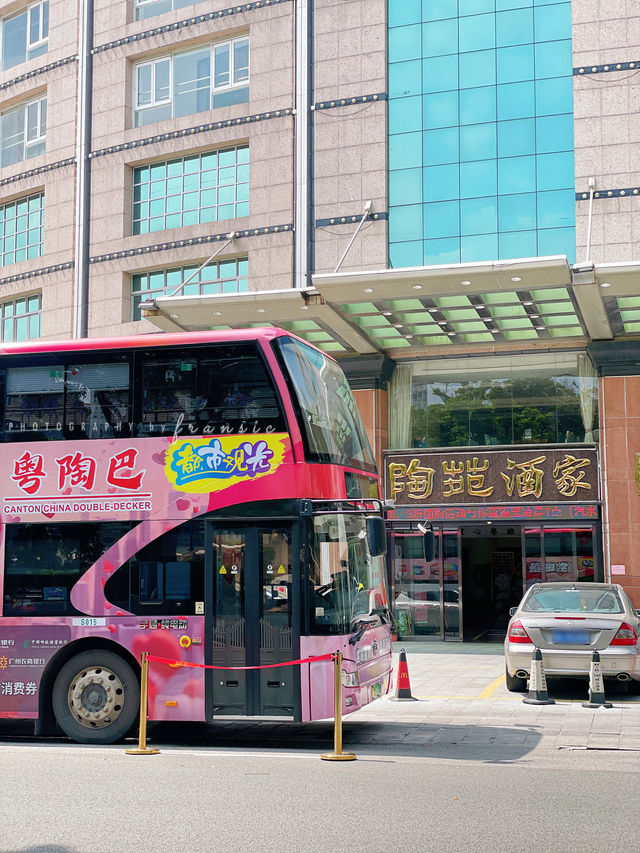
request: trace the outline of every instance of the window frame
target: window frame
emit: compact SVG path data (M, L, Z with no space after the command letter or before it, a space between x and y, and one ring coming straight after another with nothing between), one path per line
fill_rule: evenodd
M0 113L0 168L6 168L2 159L2 153L4 149L4 141L2 129L2 121L5 117L22 110L23 115L22 122L22 156L12 163L7 163L6 167L8 167L40 155L46 152L46 131L47 93L20 103ZM37 122L39 131L38 136L32 140L27 140L28 130L28 118L29 108L37 104L38 117ZM29 149L42 143L45 147L44 151L29 152ZM44 132L41 131L44 124Z
M48 46L49 31L48 8L49 0L39 0L39 2L34 3L27 7L27 38L26 42L27 60L31 58L28 54L32 50L45 44ZM39 9L38 20L38 30L40 37L35 41L31 41L31 17L32 13L35 9ZM47 20L46 35L42 34L44 30L44 10L46 4L47 10Z
M130 274L130 321L136 322L142 319L138 302L136 306L136 298L140 297L142 302L161 296L170 295L188 279L193 276L186 286L194 291L197 287L198 295L213 292L204 288L217 283L221 289L225 283L234 281L236 285L236 291L219 289L219 293L228 292L233 293L247 292L237 287L240 281L248 278L248 271L246 276L241 273L239 266L240 262L248 262L248 255L240 255L228 258L219 258L215 259L201 269L199 274L195 276L195 272L200 266L202 261L196 261L191 264L184 264L179 266L135 271ZM162 288L134 289L135 278L142 280L156 274L163 274L164 284ZM221 278L219 273L221 264L231 262L235 263L236 275L232 278ZM213 267L217 270L217 278L213 281L202 281L202 272ZM167 284L168 274L178 271L183 276L180 284Z
M160 161L151 161L132 167L132 185L133 189L131 227L132 236L157 233L169 230L245 217L249 215L249 195L250 175L238 181L238 168L245 166L250 167L249 143L239 143L201 151L191 155L187 154ZM182 172L182 177L188 174L195 174L200 177L215 170L218 177L225 169L234 168L234 183L216 183L215 189L234 187L234 195L232 201L216 201L214 205L202 207L200 197L197 208L191 208L186 205L186 198L194 193L201 194L206 189L200 182L197 188L185 189L184 183L179 193L169 193L168 188L164 195L152 197L151 186L154 182L152 174L142 180L136 180L143 170L164 167L165 175L155 180L169 180L168 165L179 162L185 163L199 158L199 169ZM166 200L170 198L180 199L180 211L167 212ZM218 158L215 167L208 169L202 167L203 158L214 154ZM145 199L136 200L137 188L149 184L149 196ZM164 213L156 213L151 211L151 203L165 199ZM220 158L233 151L234 162L221 164ZM215 209L215 218L203 218L202 211ZM197 210L198 216L194 221L185 221L189 213ZM238 197L239 188L246 188L247 198ZM162 227L150 227L155 219L162 219ZM166 221L172 216L179 216L180 222ZM232 207L233 211L224 211L225 215L219 216L220 211L227 207ZM145 203L149 208L143 217L142 210Z
M25 115L24 145L25 149L25 154L28 147L42 142L46 143L47 117L47 100L46 95L25 103L24 107ZM37 135L32 139L28 139L29 129L29 108L35 106L37 109L37 114L36 123ZM29 159L26 155L24 159ZM38 156L36 154L30 156Z
M45 205L45 193L41 191L33 194L18 197L13 200L0 205L1 216L0 223L3 229L6 221L5 210L12 205L16 205L15 227L12 233L0 235L0 269L15 263L19 263L43 256L44 252L44 223L43 216ZM36 226L30 227L28 221L30 216L35 212L39 214L41 220L37 227L39 234L38 244L28 244L28 238L29 231L35 230ZM18 231L18 217L17 205L22 202L27 202L27 209L25 214L20 214L27 217L26 228ZM13 248L9 249L5 242L8 237L15 237L20 233L25 233L27 236L24 247L17 247L14 242ZM40 200L38 211L30 211L30 204L35 198ZM25 248L25 257L17 260L15 256L21 248ZM30 256L29 247L38 245L38 253ZM14 258L5 264L4 256L13 251Z
M133 127L142 127L145 123L139 123L138 117L148 110L168 105L170 109L170 119L175 119L174 61L177 56L183 56L200 51L205 47L209 46L209 97L208 109L203 112L210 111L216 108L213 103L214 94L249 87L250 81L250 39L248 34L233 38L194 47L187 50L179 51L136 63L133 70L133 109L132 121ZM155 93L156 67L159 63L169 61L169 95L166 100L155 101ZM229 82L219 86L215 85L216 50L224 46L229 46ZM233 81L236 73L235 61L236 45L246 41L248 54L246 77L238 82ZM141 68L151 66L151 100L149 104L139 105L140 88L139 81L139 73ZM189 113L186 115L195 115L198 113Z
M15 342L20 342L15 332L18 319L24 317L27 319L27 327L30 332L31 326L31 317L38 317L38 335L32 337L28 334L24 340L37 340L40 336L41 332L42 310L42 293L35 293L22 296L17 296L11 299L0 302L0 340L2 343ZM20 314L16 313L15 307L20 300L24 300L26 304L26 310L24 314ZM35 298L38 298L38 307L36 311L29 311L29 301ZM7 338L5 334L5 324L10 323L13 330L13 337ZM5 311L8 305L13 305L13 312L10 316L6 316Z
M5 67L2 46L3 39L0 39L0 70L6 71L48 52L49 28L48 6L50 0L37 0L37 2L28 4L15 13L7 15L0 20L0 28L4 28L5 24L15 20L21 16L25 15L25 59ZM34 10L38 10L38 32L40 37L36 41L31 41L31 18ZM47 21L46 34L44 34L44 10L47 6ZM40 48L46 46L46 50L37 50Z
M134 5L134 20L136 22L162 14L168 14L177 10L182 9L191 4L198 5L205 0L191 0L191 3L186 3L176 6L176 0L169 0L170 9L165 8L147 15L140 15L140 11L148 8L152 8L163 0L135 0Z
M161 106L168 105L173 106L172 89L173 91L173 63L170 57L165 56L137 64L135 68L134 103L134 113ZM158 63L169 61L169 85L167 98L162 100L156 100L156 70ZM139 84L140 76L139 71L146 67L151 67L150 103L141 105L138 102L140 94L140 88Z

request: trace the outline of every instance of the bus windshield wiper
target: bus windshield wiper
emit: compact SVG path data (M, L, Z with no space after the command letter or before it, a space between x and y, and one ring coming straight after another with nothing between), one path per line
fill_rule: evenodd
M369 616L385 616L389 618L391 614L390 608L386 605L382 605L384 606L377 607L370 610Z
M370 615L386 616L386 623L383 618L382 620L384 624L390 624L393 633L397 633L397 624L393 613L387 604L380 607L370 610Z
M371 627L369 623L364 623L356 633L351 636L349 640L349 644L354 645L361 639L363 635L369 627Z

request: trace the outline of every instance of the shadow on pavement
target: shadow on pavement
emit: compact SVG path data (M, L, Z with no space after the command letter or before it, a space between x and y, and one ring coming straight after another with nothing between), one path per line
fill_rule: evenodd
M478 760L493 763L508 763L519 760L537 746L542 734L537 725L491 726L457 724L409 723L374 721L348 721L343 723L343 750L370 755L383 755L387 757L422 757ZM184 746L211 748L332 751L334 734L332 722L317 722L304 724L282 723L227 722L206 724L149 724L148 743L161 749L163 745L169 749Z
M520 724L493 726L412 722L356 721L343 722L343 751L365 756L383 756L387 759L412 757L483 761L493 763L509 763L517 761L536 747L543 733L541 726ZM182 748L276 751L332 752L334 744L334 730L332 721L306 723L226 722L216 723L148 723L147 745L169 751ZM63 737L34 738L32 724L28 721L0 721L0 743L28 748L46 745L85 749ZM125 743L102 747L107 751L137 745L137 738L128 738Z

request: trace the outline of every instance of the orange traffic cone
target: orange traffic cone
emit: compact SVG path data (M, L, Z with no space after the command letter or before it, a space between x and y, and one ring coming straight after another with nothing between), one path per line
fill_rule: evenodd
M401 649L399 658L398 671L395 696L391 697L391 701L420 701L412 697L405 650Z

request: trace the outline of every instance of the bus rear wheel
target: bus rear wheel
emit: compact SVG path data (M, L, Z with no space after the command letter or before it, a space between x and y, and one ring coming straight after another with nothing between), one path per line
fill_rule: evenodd
M54 713L57 723L67 736L78 743L107 744L116 742L125 737L135 723L139 711L140 689L137 677L130 665L115 653L104 650L89 650L72 658L63 665L55 680L52 699Z

